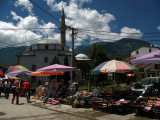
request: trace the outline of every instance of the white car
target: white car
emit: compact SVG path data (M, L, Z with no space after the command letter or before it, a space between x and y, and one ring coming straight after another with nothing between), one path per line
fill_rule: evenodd
M158 77L149 77L145 78L140 82L137 84L136 83L134 87L132 87L132 91L137 92L141 93L140 94L144 92L146 89L147 91L147 88L155 83L160 83L160 76L156 76Z

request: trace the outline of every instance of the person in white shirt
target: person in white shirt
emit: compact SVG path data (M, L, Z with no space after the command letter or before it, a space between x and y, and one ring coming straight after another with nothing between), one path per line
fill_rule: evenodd
M11 84L11 82L7 80L7 82L6 80L4 84L5 88L5 98L8 99L9 97L10 90Z

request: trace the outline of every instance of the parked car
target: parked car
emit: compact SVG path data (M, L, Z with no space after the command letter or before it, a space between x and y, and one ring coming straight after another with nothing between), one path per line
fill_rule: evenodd
M137 84L136 83L134 87L132 87L132 91L137 92L141 93L140 94L146 90L147 90L147 88L155 83L160 83L160 76L156 76L158 77L147 77L142 80L142 81Z

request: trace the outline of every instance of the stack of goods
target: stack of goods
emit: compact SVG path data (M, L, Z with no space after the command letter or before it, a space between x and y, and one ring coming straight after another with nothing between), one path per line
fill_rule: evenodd
M112 112L119 112L117 113L121 112L120 113L124 112L122 113L127 112L131 112L129 111L130 109L130 101L123 99L121 99L115 102L113 102L112 107L112 109L113 107Z
M121 100L115 102L113 103L119 105L126 104L130 103L130 101L124 99L120 99Z
M77 91L75 95L74 96L73 106L76 107L85 107L88 103L88 99L90 95L86 90L80 90L82 91ZM73 99L73 98L72 97L72 99Z
M60 104L60 102L59 101L54 99L55 98L49 98L47 102L48 103L54 105Z
M33 97L33 99L40 99L41 96L42 98L42 96L45 91L44 87L45 86L41 85L36 89L36 92Z
M155 118L160 118L160 98L157 98L157 100L155 104Z
M146 90L144 94L143 93L141 98L140 96L134 103L135 103L136 111L136 115L146 116L154 118L160 118L160 84L154 84L154 85L150 87Z

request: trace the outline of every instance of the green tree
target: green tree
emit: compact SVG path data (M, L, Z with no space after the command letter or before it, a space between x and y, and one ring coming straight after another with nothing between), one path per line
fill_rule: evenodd
M105 49L101 46L101 44L98 45L94 44L90 51L89 56L91 60L92 58L93 62L93 67L92 65L93 68L97 66L103 62L109 60L109 58L106 53Z
M55 64L60 64L60 62L58 58L58 57L55 56L50 64L50 65Z
M56 64L60 64L60 62L58 58L58 57L55 56L50 64L51 65ZM48 76L49 79L54 79L56 77L54 76Z

